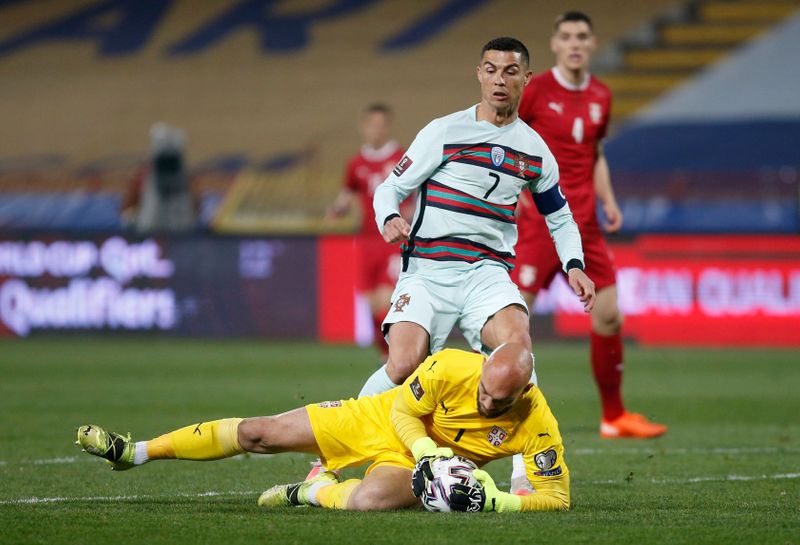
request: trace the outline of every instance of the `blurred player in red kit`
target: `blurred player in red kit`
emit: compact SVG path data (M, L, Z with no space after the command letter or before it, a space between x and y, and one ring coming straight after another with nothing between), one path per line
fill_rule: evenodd
M386 360L389 351L380 326L389 308L390 300L401 266L399 247L385 242L380 232L376 229L372 212L372 205L375 188L384 181L406 151L391 136L393 112L390 107L381 103L374 103L364 108L359 126L363 143L358 153L348 161L342 189L328 210L328 218L338 218L348 213L355 202L359 202L361 210L361 227L356 241L360 271L358 288L367 298L374 326L375 343L381 353L382 361ZM413 213L413 200L408 200L404 205L404 215L410 217Z
M607 221L602 227L611 234L621 228L623 219L612 188L608 164L603 153L602 140L606 135L611 109L611 94L608 88L589 73L590 58L596 46L591 20L586 14L572 11L556 18L550 46L555 56L555 67L535 77L525 89L519 112L520 117L542 136L557 160L562 188L571 206L581 234L585 258L586 272L596 284L597 299L591 314L591 363L602 406L600 433L603 438L629 437L646 438L660 436L668 430L666 426L648 421L644 416L626 411L621 396L623 349L621 338L622 315L617 304L616 269L606 244L596 212L596 197L600 202ZM517 266L513 272L513 278L531 308L538 292L549 285L561 267L543 219L528 198L526 206L521 206L518 222L519 238L516 246Z

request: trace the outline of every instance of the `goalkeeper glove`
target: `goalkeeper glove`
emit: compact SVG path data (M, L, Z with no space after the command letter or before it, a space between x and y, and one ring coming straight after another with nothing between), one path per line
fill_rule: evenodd
M411 448L412 455L417 462L421 461L424 458L449 458L454 456L452 449L445 447L438 447L434 441L429 437L425 436L418 439L414 442Z
M411 478L412 492L415 497L421 497L424 491L427 487L428 482L434 478L430 462L436 458L428 457L418 462L413 469Z
M474 470L473 475L481 487L458 484L454 484L450 496L450 506L453 511L462 511L471 512L482 511L513 512L521 511L522 505L522 497L500 491L489 474L482 470Z
M428 437L422 437L414 442L411 449L414 457L417 462L412 473L412 492L415 497L420 497L427 485L427 482L434 478L432 469L430 465L431 461L437 458L448 458L454 455L453 451L449 448L441 448L437 446L433 440Z

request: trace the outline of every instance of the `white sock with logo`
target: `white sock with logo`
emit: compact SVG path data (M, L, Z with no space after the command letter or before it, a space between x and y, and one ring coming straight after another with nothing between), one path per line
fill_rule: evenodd
M390 378L386 371L387 364L384 364L369 377L359 393L358 397L363 397L373 395L387 391L397 386Z
M516 479L527 478L526 470L522 455L520 454L515 454L512 459L512 473L511 477L512 481ZM535 363L535 358L534 354L531 354L532 362L532 368L530 382L538 387L538 378L536 374Z

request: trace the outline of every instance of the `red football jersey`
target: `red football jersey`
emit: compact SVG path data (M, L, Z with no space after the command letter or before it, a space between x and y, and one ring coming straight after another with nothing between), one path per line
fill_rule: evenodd
M376 150L365 146L354 156L348 161L345 177L345 186L359 195L362 211L362 218L361 235L372 236L383 239L375 223L373 209L373 198L376 187L384 181L395 166L403 156L404 150L394 141L390 141L381 148Z
M534 77L524 89L519 111L520 118L541 135L554 155L558 164L560 176L560 185L568 201L576 221L581 226L597 222L593 175L597 154L597 143L606 136L611 107L611 92L607 86L589 74L584 83L577 87L566 81L555 68ZM522 215L538 214L533 206L522 209Z

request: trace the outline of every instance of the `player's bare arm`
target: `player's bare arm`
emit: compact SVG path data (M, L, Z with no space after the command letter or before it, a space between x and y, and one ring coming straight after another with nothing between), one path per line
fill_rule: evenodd
M613 233L619 231L622 226L623 220L623 216L616 199L611 181L609 166L603 150L602 142L598 142L597 149L597 158L594 168L594 187L597 197L600 201L606 218L606 221L603 226L606 232Z
M343 188L339 193L326 212L325 219L334 219L339 218L347 214L351 208L356 197L356 193L347 188Z

